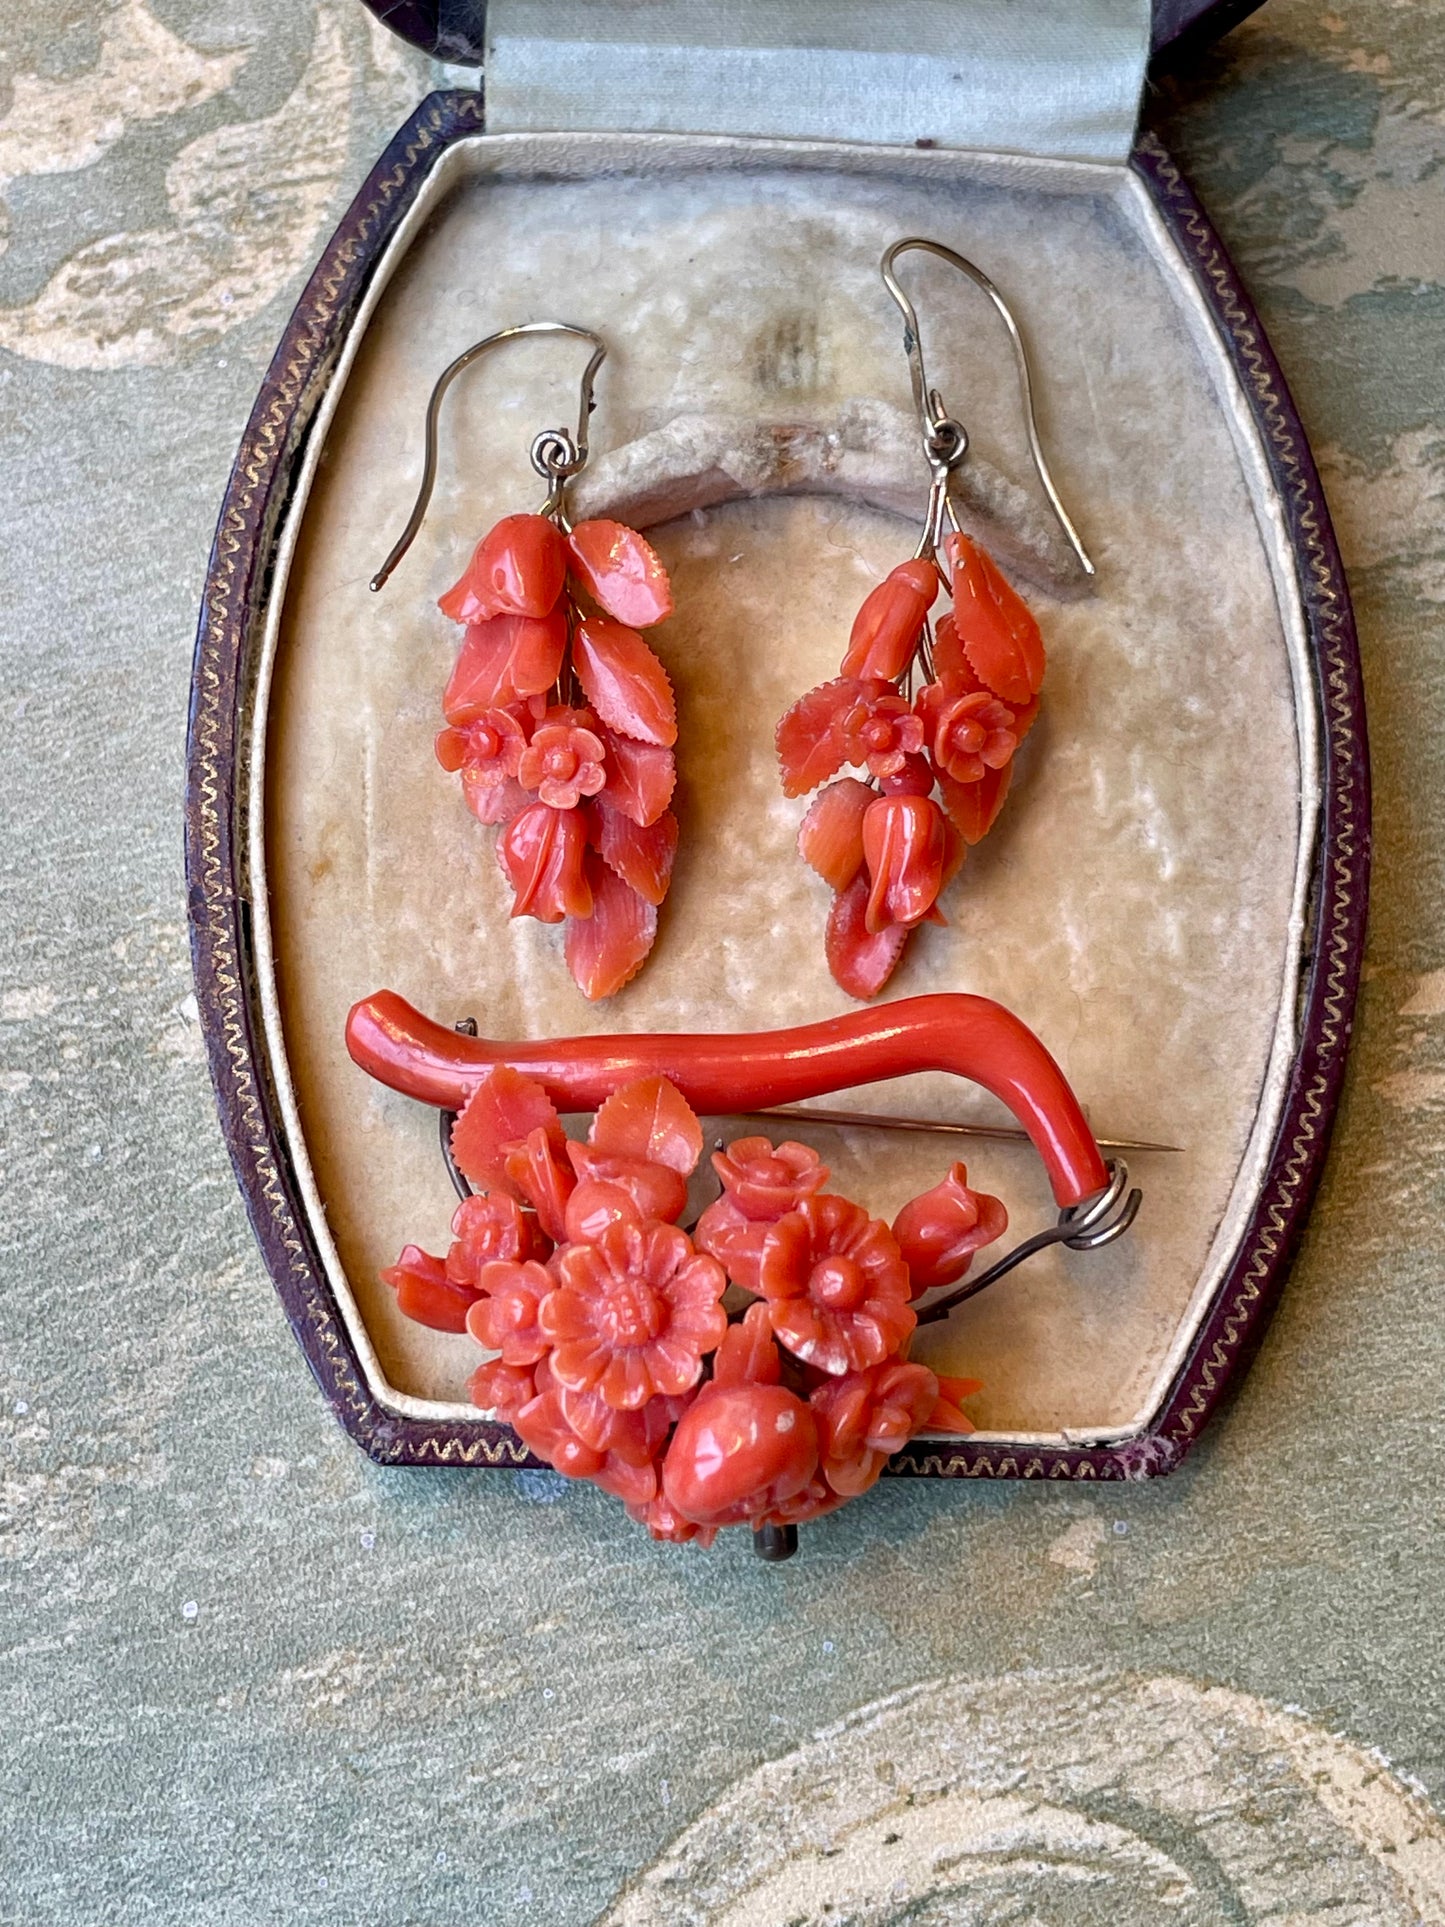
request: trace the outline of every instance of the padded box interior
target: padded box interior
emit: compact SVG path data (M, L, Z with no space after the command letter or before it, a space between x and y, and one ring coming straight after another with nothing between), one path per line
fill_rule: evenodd
M936 237L979 261L1013 303L1035 360L1040 426L1061 492L1098 564L1085 586L1049 523L1030 467L1005 334L981 297L938 262L908 258L934 379L974 439L967 517L1008 565L1039 616L1050 655L1044 705L1003 817L944 900L951 925L919 933L886 996L960 988L999 998L1032 1024L1060 1060L1099 1131L1182 1146L1131 1160L1146 1201L1133 1235L1100 1255L1045 1255L919 1338L914 1355L986 1381L970 1408L986 1433L1021 1439L1117 1439L1148 1423L1236 1246L1280 1107L1290 1052L1318 771L1293 560L1247 404L1142 180L1130 170L967 154L668 136L512 135L450 148L391 248L337 370L288 513L251 724L249 830L267 1045L312 1223L375 1393L398 1412L460 1414L476 1347L405 1322L376 1274L408 1240L444 1250L453 1199L438 1154L435 1114L370 1084L345 1055L342 1022L354 999L387 985L445 1023L470 1014L496 1038L608 1030L761 1029L852 1008L822 962L828 892L793 847L804 804L781 797L771 743L777 716L800 691L833 674L862 595L914 546L928 476L913 456L902 329L876 273L882 248L903 233ZM420 467L424 400L440 368L490 329L550 315L598 329L610 342L578 507L645 520L674 578L678 613L651 637L679 693L681 854L653 956L613 1001L590 1006L570 982L556 929L514 922L492 844L432 755L441 690L461 634L434 606L492 520L541 500L526 454L536 430L573 417L581 351L567 342L508 344L460 380L443 413L439 486L419 540L382 595L366 588L406 515ZM844 1190L885 1214L938 1178L953 1153L938 1138L807 1128ZM1027 1146L962 1146L972 1181L1004 1198L1019 1236L1053 1217L1044 1172ZM1000 1115L980 1092L933 1075L831 1101L987 1121Z

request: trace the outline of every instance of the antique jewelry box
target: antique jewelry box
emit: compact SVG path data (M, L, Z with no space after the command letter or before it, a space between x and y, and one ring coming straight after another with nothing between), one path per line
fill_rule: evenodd
M1000 34L998 5L959 0L960 44L994 51L987 111L950 101L909 135L907 75L931 103L938 62L913 71L905 15L929 46L937 9L896 7L888 46L849 44L856 7L839 6L835 49L722 46L734 9L709 9L719 45L579 48L585 5L438 8L416 1L375 10L446 57L487 65L482 86L434 93L395 136L331 238L286 330L251 416L223 504L200 623L192 695L187 832L194 965L223 1125L258 1239L302 1349L344 1426L384 1463L531 1464L512 1432L465 1402L475 1347L404 1321L377 1273L409 1238L444 1246L452 1201L431 1117L361 1077L342 1044L348 1006L384 984L434 1016L507 1038L604 1030L751 1030L810 1021L847 1007L821 962L826 895L793 851L802 805L781 797L771 749L776 717L834 665L861 594L911 547L926 492L896 314L877 279L880 253L899 235L930 235L976 260L1006 292L1034 358L1040 428L1061 493L1098 566L1085 582L1037 490L1004 335L977 293L930 261L909 267L935 379L973 438L960 504L1038 612L1049 647L1049 701L1008 814L886 995L964 988L1005 1002L1044 1037L1099 1133L1179 1147L1130 1158L1146 1200L1133 1236L1093 1259L1053 1250L918 1339L916 1357L983 1381L972 1438L915 1441L891 1469L911 1475L1129 1478L1173 1467L1261 1336L1319 1177L1342 1075L1361 956L1369 846L1366 732L1350 607L1311 454L1260 322L1186 180L1152 134L1129 140L1148 44L1130 69L1129 6L1084 0L1102 40L1075 66ZM578 356L555 342L492 355L449 399L432 513L384 595L367 591L415 492L427 392L445 363L488 331L542 316L594 327L610 342L577 508L645 526L674 577L679 613L653 638L679 694L683 853L648 969L608 1005L581 999L543 926L508 922L504 882L430 751L456 635L434 607L486 526L532 499L531 436L574 411ZM933 1182L946 1154L928 1137L804 1126L848 1195L885 1205ZM964 1147L972 1180L1007 1199L1021 1233L1050 1208L1029 1147L982 1140ZM988 1124L1003 1116L984 1096L926 1075L836 1101ZM1154 51L1233 12L1156 5Z

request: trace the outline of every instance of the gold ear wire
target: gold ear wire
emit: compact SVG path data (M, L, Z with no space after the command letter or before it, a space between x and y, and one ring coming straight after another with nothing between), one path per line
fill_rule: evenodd
M1087 576L1093 577L1096 570L1059 496L1040 442L1034 406L1031 374L1022 336L1009 306L992 280L976 265L946 245L919 237L906 237L889 246L879 266L884 285L904 317L904 343L925 452L934 476L928 521L919 555L931 554L939 544L945 513L955 529L959 526L948 494L948 477L963 461L968 451L968 432L946 411L939 392L928 384L917 311L893 271L897 258L908 251L926 251L950 264L987 295L1005 324L1014 352L1029 443L1036 471L1056 517Z
M594 381L608 350L600 337L588 329L549 319L518 324L495 332L464 351L445 368L433 388L426 410L424 464L419 490L405 528L369 585L372 592L380 591L409 548L424 519L434 485L437 462L437 427L441 404L450 385L463 370L496 345L524 336L562 335L592 343L594 351L582 375L577 431L574 437L564 428L544 429L532 443L531 459L534 469L551 487L544 513L560 511L566 481L583 469L588 457L588 421L594 406Z

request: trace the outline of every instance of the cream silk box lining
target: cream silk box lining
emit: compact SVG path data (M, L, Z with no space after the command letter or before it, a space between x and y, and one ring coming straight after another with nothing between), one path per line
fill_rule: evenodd
M1091 595L1026 584L1051 646L1047 704L1007 813L949 898L950 929L924 932L891 989L899 995L955 987L997 996L1033 1023L1062 1061L1099 1127L1183 1144L1184 1155L1137 1165L1149 1195L1136 1235L1105 1255L1040 1259L926 1338L919 1355L987 1381L974 1407L989 1434L1024 1439L1125 1436L1153 1411L1234 1246L1260 1177L1287 1070L1318 773L1292 561L1252 423L1200 304L1136 177L1124 170L815 144L584 135L487 137L450 150L393 245L337 370L286 527L254 717L251 837L268 1045L314 1227L374 1391L398 1412L458 1416L476 1349L401 1321L376 1272L409 1240L444 1249L450 1206L432 1114L367 1084L345 1057L340 1027L354 998L389 984L444 1021L470 1013L498 1037L606 1029L722 1029L802 1022L849 1006L821 962L827 894L792 848L800 808L779 796L770 745L775 716L802 689L833 672L857 601L915 539L912 525L854 501L816 494L720 507L655 529L678 590L678 615L653 636L680 693L682 854L656 952L640 979L611 1004L588 1006L567 980L555 931L509 920L491 845L430 753L455 636L433 604L491 519L535 499L525 451L536 429L569 413L576 371L564 345L509 350L449 401L438 495L416 548L380 598L364 586L403 518L417 468L425 391L448 358L492 327L559 309L616 344L599 384L596 472L689 413L828 428L866 396L907 409L906 372L875 264L889 238L920 231L970 251L1012 295L1040 364L1040 420L1062 490L1100 566ZM923 263L915 281L939 385L970 426L981 465L1030 482L1004 343L964 287ZM889 1214L947 1162L937 1141L818 1131L841 1188ZM1020 1235L1052 1215L1043 1174L1030 1153L982 1146L968 1158L972 1180L1006 1197ZM943 1115L987 1116L978 1093L929 1077L859 1097Z
M1123 161L1132 145L1150 42L1149 0L490 0L486 10L485 106L489 131L618 130L771 135L1018 152L1084 161Z

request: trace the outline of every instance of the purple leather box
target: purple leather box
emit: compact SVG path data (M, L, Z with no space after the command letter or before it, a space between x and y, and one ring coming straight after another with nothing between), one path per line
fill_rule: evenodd
M481 95L460 89L432 94L393 138L330 239L286 328L251 414L224 498L200 616L191 693L186 820L189 909L197 992L220 1116L256 1236L300 1345L343 1426L372 1457L388 1464L534 1465L509 1428L482 1418L412 1416L377 1398L323 1262L264 1049L245 826L247 723L284 518L336 361L386 247L432 173L456 144L482 132ZM1194 284L1248 402L1293 561L1319 755L1319 816L1314 832L1292 1062L1273 1140L1230 1258L1148 1429L1122 1443L1003 1445L988 1441L916 1441L889 1468L905 1476L1129 1479L1170 1471L1190 1447L1259 1341L1283 1283L1323 1167L1345 1067L1363 948L1370 847L1369 771L1360 669L1350 603L1315 464L1278 363L1238 275L1188 183L1156 137L1143 133L1130 163ZM416 44L458 61L475 55L476 8L453 0L366 0L376 15ZM1176 61L1253 9L1237 2L1209 7L1162 0L1155 7L1155 59Z

